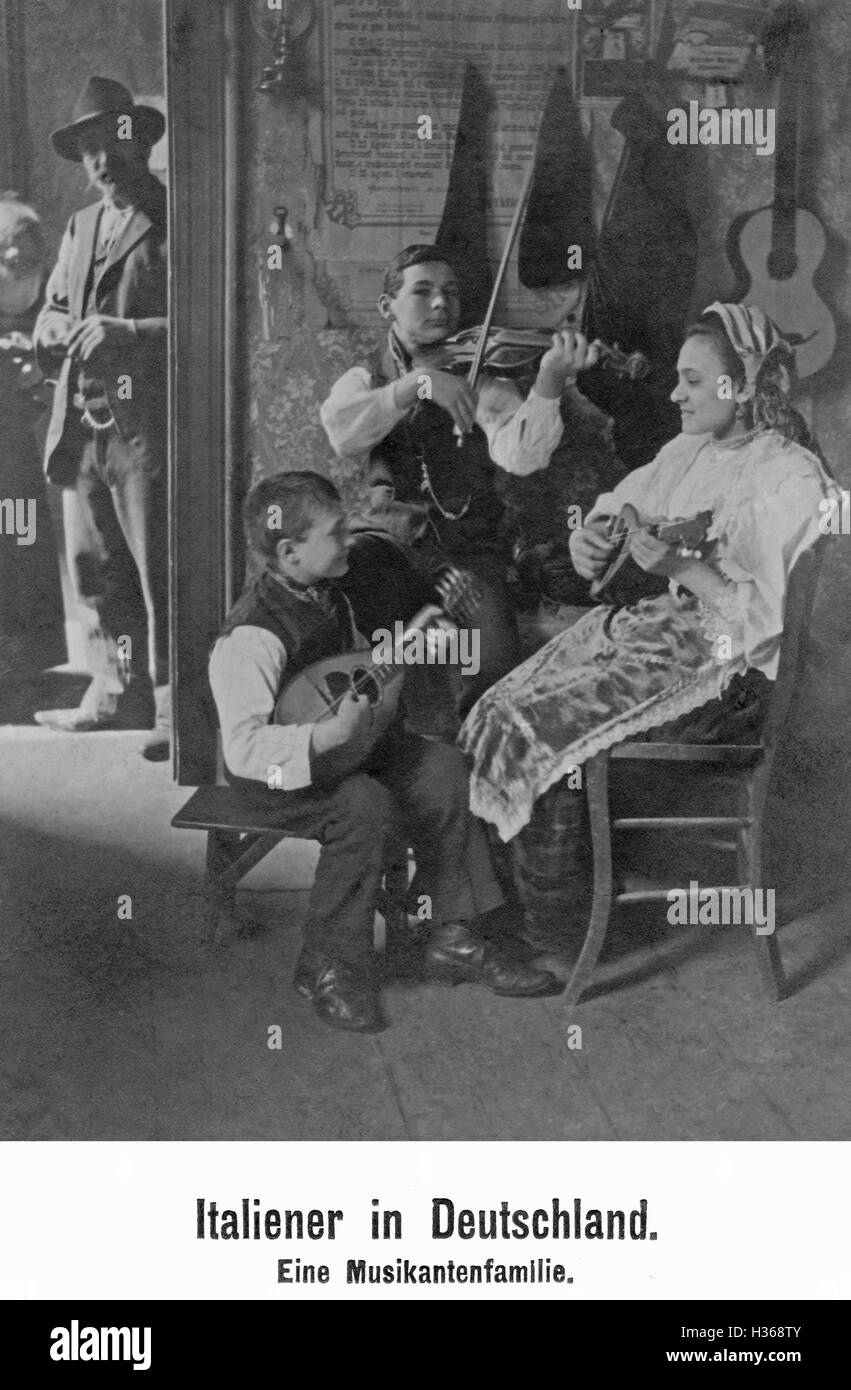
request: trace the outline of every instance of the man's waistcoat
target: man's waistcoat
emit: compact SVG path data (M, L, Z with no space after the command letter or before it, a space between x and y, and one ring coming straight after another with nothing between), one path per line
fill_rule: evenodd
M426 502L430 505L431 538L448 557L459 561L479 555L507 555L508 546L503 538L504 508L494 488L496 466L490 456L486 434L475 424L459 449L451 416L435 403L427 400L419 401L373 450L373 455L386 460L393 475L398 500ZM378 385L393 378L394 369L387 353L373 367L373 381ZM430 539L428 533L422 545L429 549Z
M109 252L94 291L94 308L100 314L143 321L137 341L90 366L90 370L102 380L122 440L150 469L164 468L167 438L167 330L168 288L166 191L153 176L145 192L144 205L136 209ZM86 311L86 291L95 253L100 204L94 204L73 215L67 227L58 262L48 281L45 303L35 327L37 349L40 324L59 310L72 325L80 320ZM46 471L53 482L69 484L76 474L83 445L89 437L80 427L78 414L71 402L79 374L79 362L64 358L56 386L46 446ZM50 370L47 360L40 354L39 361Z

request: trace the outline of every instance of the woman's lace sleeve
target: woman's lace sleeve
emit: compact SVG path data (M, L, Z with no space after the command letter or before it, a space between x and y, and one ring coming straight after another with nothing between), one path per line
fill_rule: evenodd
M741 600L737 583L727 581L715 604L711 606L702 600L698 600L697 612L704 634L709 641L713 642L722 637L729 637L734 648L741 645L744 627Z

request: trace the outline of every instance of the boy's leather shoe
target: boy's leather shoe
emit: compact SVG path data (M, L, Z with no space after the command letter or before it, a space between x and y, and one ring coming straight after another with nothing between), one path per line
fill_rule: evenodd
M522 959L522 951L501 950L476 938L465 923L445 923L434 928L426 953L426 977L433 982L454 985L466 982L483 983L499 996L526 998L559 994L565 986L550 971L534 968Z
M294 986L299 994L311 1001L318 1016L330 1026L350 1031L372 1033L383 1031L386 1025L380 1013L376 996L354 969L341 964L327 963L316 972L311 965L310 958L303 954L299 959L294 978Z
M326 970L330 963L327 957L308 947L303 947L298 957L293 978L293 985L297 993L307 1000L312 1000L314 987L321 974Z

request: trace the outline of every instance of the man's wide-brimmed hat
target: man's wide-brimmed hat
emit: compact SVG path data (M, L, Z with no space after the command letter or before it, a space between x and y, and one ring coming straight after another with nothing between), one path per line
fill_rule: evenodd
M54 131L50 135L52 146L61 157L74 162L80 162L79 135L90 126L101 123L108 117L117 122L120 116L131 116L133 137L152 147L165 130L165 117L154 107L136 104L129 90L121 83L108 78L93 76L88 79L73 109L73 122Z

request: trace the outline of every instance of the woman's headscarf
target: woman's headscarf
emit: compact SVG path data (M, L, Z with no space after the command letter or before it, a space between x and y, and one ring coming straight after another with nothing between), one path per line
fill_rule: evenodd
M791 399L795 381L795 360L793 348L762 309L755 305L734 304L714 301L702 312L701 319L711 314L718 318L733 349L742 362L745 378L744 393L751 406L754 428L759 429L776 429L788 438L812 447L810 432L802 416L792 406Z
M704 314L714 313L720 318L731 344L742 361L748 386L754 389L763 365L771 358L784 359L790 368L794 363L793 349L770 318L757 306L748 306L741 304L727 304L715 301L704 310Z

